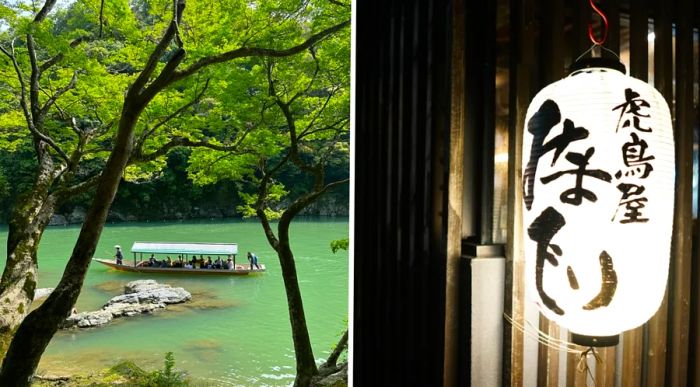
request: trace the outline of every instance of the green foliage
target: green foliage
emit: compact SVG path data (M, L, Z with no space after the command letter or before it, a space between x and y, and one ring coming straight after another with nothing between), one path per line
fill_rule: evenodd
M349 241L348 237L343 239L335 240L331 241L330 245L332 253L337 253L337 251L342 249L347 251L349 246Z
M150 372L144 370L133 362L128 360L122 361L109 369L108 375L125 377L129 382L139 386L160 387L171 387L188 386L189 382L183 373L174 369L175 360L172 351L165 354L164 366L163 370L158 370Z
M225 145L240 144L241 151L228 155L202 148L186 155L190 175L197 185L182 182L166 154L151 161L131 164L124 174L127 195L119 194L115 208L123 205L139 217L172 218L172 213L152 204L154 195L161 199L160 191L178 192L163 205L183 208L204 207L213 201L212 196L228 196L230 211L240 206L243 214L251 214L246 202L237 198L235 182L245 181L254 182L262 162L280 155L289 144L279 113L274 113L267 91L265 62L258 59L241 59L225 64L212 66L175 84L156 96L146 108L137 127L136 140L145 154L158 150L174 137ZM95 134L86 145L73 181L77 183L102 170L109 153L126 91L144 65L172 16L172 0L105 0L104 21L100 26L100 2L59 2L54 12L39 24L32 23L37 4L25 2L0 1L0 46L9 50L14 47L19 66L26 78L30 72L26 36L30 31L36 43L39 64L57 57L62 58L43 73L40 83L39 103L44 105L52 94L69 83L75 73L77 77L76 87L61 96L47 116L44 131L68 154L76 150L79 140L69 124L73 117L81 129L104 126L106 130ZM300 42L316 32L349 18L349 9L321 0L299 2L286 0L225 0L219 1L189 0L180 27L187 56L181 67L185 67L204 57L244 46L253 47L285 48ZM20 84L11 61L0 54L0 219L6 219L8 210L22 192L30 190L36 168L36 157L25 117L19 104ZM334 84L346 82L349 75L349 28L319 44L314 48L326 82L332 74ZM280 60L274 70L285 90L303 87L310 79L314 65L313 55L308 51L287 61ZM274 217L276 206L309 190L313 182L291 168L282 168L277 179L287 193L278 204L273 191L268 212ZM318 82L318 86L300 100L294 112L311 116L330 86ZM328 163L332 174L345 176L350 157L341 150L333 155ZM175 117L170 117L177 109L194 100L209 80L209 88L202 99ZM64 212L87 201L89 195L83 194L64 204ZM334 99L331 104L338 104L338 115L346 114L347 103ZM325 141L322 133L311 133L307 139L319 142ZM157 66L161 68L175 49L172 45ZM311 156L318 148L304 143L305 155ZM51 150L55 163L64 162ZM334 145L342 150L347 140ZM149 196L141 205L136 199ZM348 197L346 193L340 193L340 201ZM329 118L324 114L318 120Z

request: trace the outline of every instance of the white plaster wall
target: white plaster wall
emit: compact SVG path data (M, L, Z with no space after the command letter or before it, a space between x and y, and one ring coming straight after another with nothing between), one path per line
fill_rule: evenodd
M471 330L471 385L481 387L500 387L502 378L503 330L504 321L503 316L504 283L505 273L505 258L472 258L471 262L472 274L472 288L471 299L472 303Z

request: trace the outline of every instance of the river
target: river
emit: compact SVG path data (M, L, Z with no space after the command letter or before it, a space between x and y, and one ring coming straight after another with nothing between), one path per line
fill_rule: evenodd
M121 293L124 284L131 280L150 278L189 290L193 294L194 302L168 308L151 315L117 319L107 326L85 330L59 331L49 345L39 366L38 373L57 375L88 372L108 367L123 359L133 360L149 369L162 368L165 351L174 353L177 368L186 370L196 385L275 386L292 384L294 376L294 355L285 294L279 264L257 221L227 220L200 222L131 223L107 225L99 243L96 257L111 258L116 244L123 246L126 259L131 259L130 248L134 241L236 242L239 248L238 262L245 262L245 251L254 251L268 271L260 275L221 278L186 276L150 275L117 272L97 263L91 265L77 305L78 311L97 310L112 296ZM346 251L330 252L329 241L348 237L348 220L314 218L294 221L290 232L307 319L315 356L319 362L327 356L345 328L348 314L348 255ZM39 287L54 287L58 281L79 231L76 227L49 227L42 238L39 253ZM6 244L7 228L0 230L0 243ZM6 258L3 247L0 268L4 265Z

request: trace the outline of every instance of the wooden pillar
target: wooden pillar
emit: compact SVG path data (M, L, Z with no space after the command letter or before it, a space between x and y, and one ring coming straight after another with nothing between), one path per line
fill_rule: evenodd
M692 4L692 0L677 0L677 12L675 61L676 67L675 81L676 89L675 107L676 117L676 196L674 226L669 286L670 320L669 366L668 385L677 386L687 386L687 380L691 274L692 246L692 175L693 153L693 92L694 76L693 59Z
M466 286L460 279L460 258L461 254L463 201L464 186L463 182L464 172L464 140L465 104L465 61L464 38L465 31L464 0L453 0L452 15L453 20L452 31L451 96L450 131L448 209L447 218L447 251L445 297L446 312L445 321L445 344L444 387L456 386L457 372L463 365L457 363L461 349L456 346L468 344L456 339L459 335L459 314L468 312L460 310L459 293L459 286Z
M654 49L654 85L659 90L671 107L673 102L672 85L673 80L672 55L671 3L663 0L654 0L654 30L655 34ZM648 386L662 386L666 385L665 375L666 369L668 306L668 293L668 289L661 305L655 316L648 322L647 333L648 340L644 350L647 357L647 366L643 381ZM675 259L674 255L675 248L672 248L671 262Z
M517 324L524 324L524 300L525 291L522 279L524 275L524 256L521 221L522 217L522 134L527 108L532 97L531 84L535 67L534 48L534 0L511 0L511 33L510 100L508 180L509 191L508 196L508 240L506 248L506 268L504 313L510 315ZM504 383L514 387L523 386L524 346L524 335L511 325L506 325L504 336Z

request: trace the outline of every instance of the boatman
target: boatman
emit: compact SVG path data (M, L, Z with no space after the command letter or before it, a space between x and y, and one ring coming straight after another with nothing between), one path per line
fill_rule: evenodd
M257 257L254 253L248 252L247 253L248 259L250 262L250 270L252 271L254 266L258 269L260 269L260 267L257 262Z
M122 265L123 257L123 255L121 249L119 245L115 245L116 252L115 254L116 264L118 265Z

